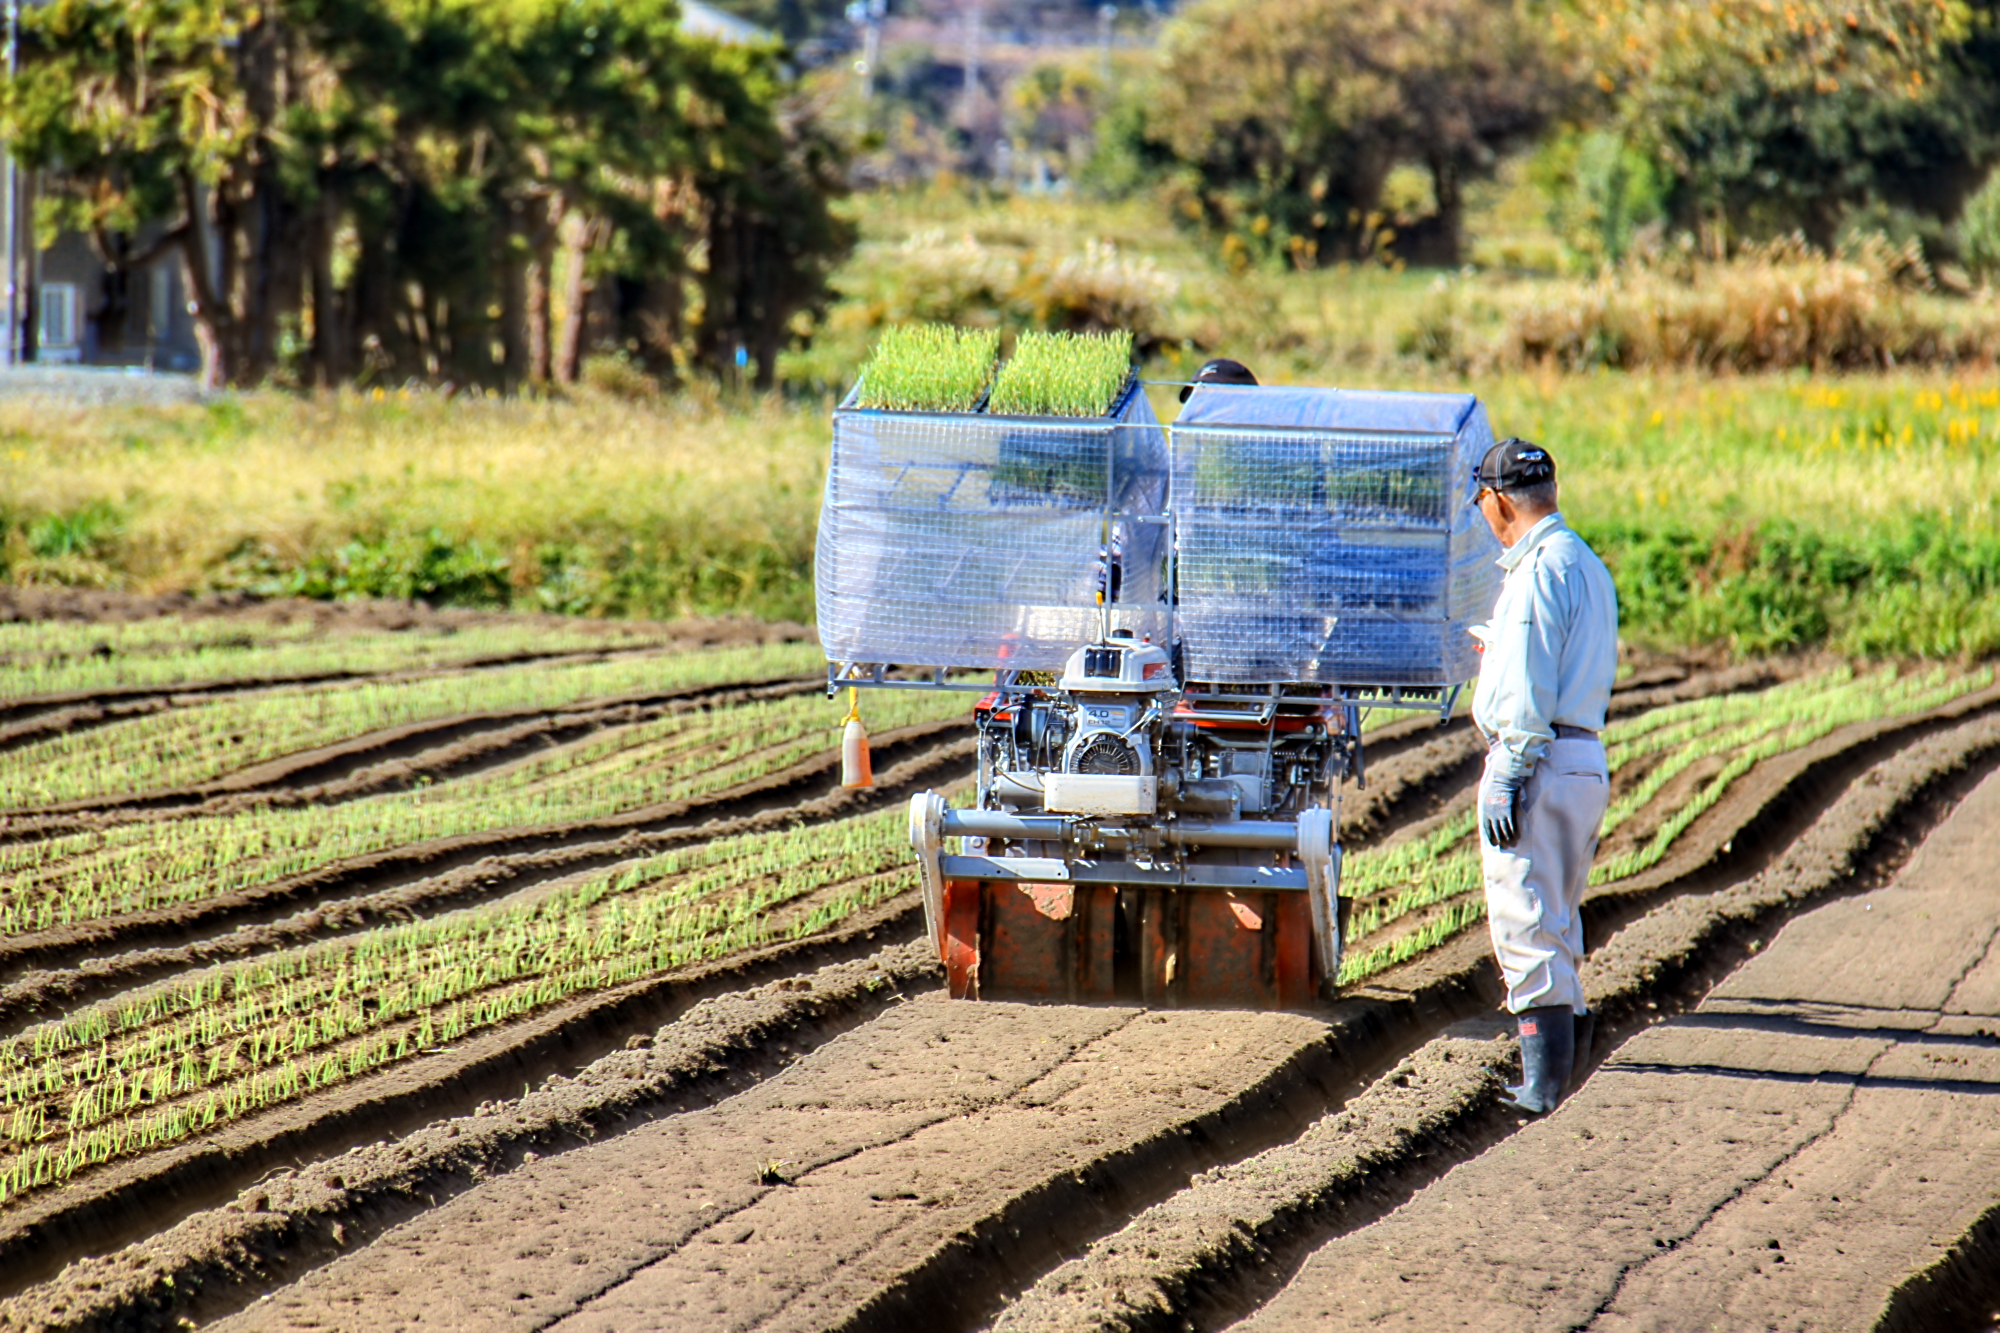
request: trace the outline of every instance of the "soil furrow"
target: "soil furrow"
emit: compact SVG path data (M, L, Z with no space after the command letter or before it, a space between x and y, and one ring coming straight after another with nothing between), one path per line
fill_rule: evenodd
M1907 1281L1891 1294L1888 1307L1877 1327L1880 1333L1989 1333L2000 1320L2000 1201L1995 1204L1927 1269Z
M627 646L546 651L527 650L457 660L418 667L400 666L377 671L343 669L323 672L176 682L168 687L140 685L69 691L20 698L0 703L0 725L50 709L120 704L149 698L202 697L293 687L374 679L410 679L520 665L603 660L610 657L659 651L661 644L636 644Z
M86 1003L196 967L357 932L391 922L491 901L551 880L712 839L845 818L907 799L915 790L960 781L972 754L970 741L935 739L953 723L940 723L882 733L875 747L881 771L873 789L849 790L838 786L838 756L818 758L708 797L612 820L527 832L516 830L371 854L257 891L202 901L143 921L132 917L83 938L49 942L40 956L22 950L35 936L0 942L0 961L31 966L0 989L0 1036L45 1017L44 1010Z
M1226 1163L1253 1149L1257 1116L1247 1114L1233 1129L1230 1142L1206 1146L1207 1157L1192 1163L1162 1151L1156 1161L1121 1158L1113 1151L1073 1157L1035 1181L1018 1181L1015 1193L983 1205L985 1212L964 1214L940 1237L937 1227L907 1227L883 1242L900 1257L893 1272L880 1276L871 1292L828 1279L827 1298L870 1327L903 1327L903 1310L938 1309L928 1290L943 1294L966 1320L975 1318L1007 1289L1017 1289L1061 1257L1062 1249L1180 1187L1201 1162ZM1441 1022L1478 1004L1484 964L1483 942L1467 958L1464 940L1440 956L1378 980L1352 1003L1371 1013L1392 1013L1402 1033L1388 1040L1377 1030L1354 1048L1386 1056L1410 1047L1418 1033L1434 1032ZM1837 763L1844 748L1834 746L1772 788L1743 794L1756 799L1727 799L1690 829L1687 840L1708 846L1696 867L1728 853L1730 827L1745 842L1744 829L1802 780ZM1905 740L1914 732L1863 726L1839 734L1845 748ZM982 1269L1002 1276L976 1298L958 1256L977 1251ZM1061 1218L1090 1217L1078 1227L1059 1234L1040 1222L1049 1213ZM811 1308L815 1319L832 1307L799 1305L796 1295L770 1308L773 1315ZM1298 1111L1293 1108L1289 1125L1271 1130L1279 1140L1296 1130ZM1092 1197L1115 1193L1115 1201L1090 1215ZM1322 1087L1314 1093L1322 1107L1336 1094ZM1309 1086L1310 1080L1288 1079L1287 1091ZM1356 1055L1349 1049L1338 1057L1351 1070ZM1941 709L1930 717L1942 726L1949 719ZM1664 891L1675 884L1665 879L1656 888Z
M768 984L795 986L797 973L859 959L909 935L922 920L917 903L904 898L856 916L835 930L577 998L524 1020L476 1035L439 1054L362 1076L327 1093L248 1117L202 1139L80 1176L53 1195L28 1197L0 1218L0 1295L11 1295L48 1278L70 1260L137 1241L266 1181L273 1171L336 1154L362 1139L403 1139L437 1120L472 1114L483 1104L503 1105L520 1122L514 1102L543 1080L569 1080L632 1038L676 1017L697 1002ZM410 1153L394 1154L398 1173L424 1177L424 1194L440 1193L455 1147L443 1141L440 1160L420 1162ZM561 1123L574 1123L587 1137L605 1128L566 1109L561 1117L548 1122L510 1147L523 1149ZM690 1071L734 1079L740 1072L713 1060L689 1065ZM620 1115L636 1108L620 1100Z
M2000 1153L1990 1107L2000 1060L1989 1026L2000 1013L2000 964L1988 954L2000 908L1989 877L1993 832L2000 827L2000 779L1988 773L1948 813L1894 880L1855 895L1844 874L1855 831L1816 826L1832 856L1814 877L1834 901L1802 904L1801 845L1785 856L1785 869L1721 896L1760 928L1754 952L1692 1011L1635 1033L1563 1109L1526 1127L1505 1149L1456 1169L1385 1223L1324 1247L1249 1328L1430 1328L1407 1283L1417 1283L1474 1325L1543 1329L1771 1328L1848 1329L1875 1325L1891 1284L1921 1267L1986 1208ZM1885 794L1857 787L1848 811L1881 810ZM1989 754L2000 732L1980 724Z
M164 687L140 686L45 695L0 704L0 753L68 732L83 732L132 717L232 698L313 686L361 682L398 683L526 665L559 665L600 661L613 657L662 652L660 645L649 644L624 648L515 653L423 667L403 667L380 671L338 671L306 675L179 683Z
M1072 1228L1091 1213L1081 1205L1090 1193L1059 1184L1060 1178L1081 1175L1078 1186L1105 1179L1091 1170L1068 1166L1057 1176L1051 1176L1043 1189L1026 1189L1002 1202L982 1221L975 1218L946 1243L931 1243L928 1252L911 1256L916 1262L887 1287L854 1303L853 1317L874 1326L898 1326L897 1308L926 1311L934 1318L939 1293L954 1292L954 1308L969 1312L973 1286L967 1282L965 1265L952 1261L973 1243L966 1238L991 1234L994 1238L978 1266L982 1272L1035 1273L1037 1252L1060 1243L1044 1221L1044 1212L1030 1205L1038 1199L1053 1199L1057 1204L1046 1212L1069 1219ZM1482 944L1455 968L1433 969L1426 985L1404 995L1401 1006L1361 1002L1372 1018L1398 1007L1407 1015L1405 1026L1414 1030L1434 1029L1440 1013L1463 1012L1476 1002L1478 975L1485 970ZM1129 1205L1150 1186L1163 1195L1185 1180L1191 1167L1183 1161L1164 1171L1137 1167L1117 1180L1122 1205ZM1216 1151L1216 1158L1225 1161L1245 1150L1241 1141ZM1390 1045L1377 1034L1361 1045L1378 1050ZM1059 1251L1041 1256L1051 1260L1061 1257Z
M1513 1043L1499 1022L1485 1019L1423 1046L1392 1074L1294 1142L1210 1175L1042 1278L995 1323L996 1333L1221 1328L1264 1302L1317 1246L1370 1222L1516 1127L1493 1100ZM1758 949L1774 928L1807 905L1876 887L1893 877L1919 843L2000 760L2000 718L1983 716L1916 743L1878 765L1750 881L1718 891L1673 898L1612 938L1585 963L1586 990L1599 1017L1599 1058L1629 1033L1692 1005ZM1464 965L1489 968L1484 939L1460 942Z
M635 1036L572 1076L548 1075L540 1088L499 1109L487 1102L465 1115L436 1121L397 1140L386 1140L257 1180L230 1203L198 1212L121 1252L96 1245L54 1284L0 1306L0 1314L60 1328L178 1328L188 1314L206 1321L244 1305L265 1284L302 1275L409 1217L435 1207L495 1173L672 1114L720 1100L783 1068L817 1046L933 982L937 967L921 944L896 944L813 972L701 999L652 1035Z
M153 819L231 813L248 808L334 802L371 794L426 777L436 780L465 775L610 726L762 700L797 697L822 691L825 681L812 677L688 687L551 708L531 707L460 715L388 728L267 761L210 782L111 799L91 798L31 809L17 809L0 816L0 838L17 841Z
M1431 716L1406 720L1367 735L1366 787L1341 790L1339 812L1343 845L1351 852L1410 835L1412 825L1440 815L1454 796L1477 781L1486 748L1471 722L1469 701L1442 727ZM1613 720L1693 699L1767 689L1799 673L1798 663L1767 663L1716 671L1694 672L1663 670L1639 675L1615 688L1608 715Z

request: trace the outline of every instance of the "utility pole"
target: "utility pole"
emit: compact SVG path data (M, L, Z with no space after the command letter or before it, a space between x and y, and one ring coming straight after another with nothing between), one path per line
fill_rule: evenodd
M866 81L864 85L864 98L872 96L873 80L879 65L882 27L887 8L887 0L868 0L863 59L866 67Z
M983 21L980 0L970 0L965 9L964 82L961 116L968 131L974 128L979 86L981 44Z
M21 317L18 285L19 263L19 226L18 169L10 141L5 147L4 180L0 180L0 204L5 208L4 231L5 264L4 297L6 307L4 348L0 350L0 367L10 368L18 364L21 341L19 334ZM13 85L18 66L19 0L6 0L5 64L8 84Z
M1113 75L1112 53L1113 27L1118 11L1116 4L1105 3L1100 6L1098 13L1101 56L1101 81L1107 92L1111 87Z
M888 0L851 0L846 9L847 20L862 28L863 47L862 55L855 67L855 73L862 79L861 96L863 102L872 99L873 81L880 58L881 29L886 13Z

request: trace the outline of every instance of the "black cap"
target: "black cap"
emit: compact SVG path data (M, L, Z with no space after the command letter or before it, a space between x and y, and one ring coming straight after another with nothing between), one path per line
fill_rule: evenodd
M1216 384L1256 386L1258 382L1253 373L1240 363L1229 358L1212 359L1202 366L1193 378L1193 384L1183 386L1180 395L1180 401L1186 402L1195 384Z
M1547 451L1530 441L1512 437L1497 443L1486 452L1474 475L1474 481L1478 486L1499 491L1506 491L1553 481L1556 475L1555 461Z

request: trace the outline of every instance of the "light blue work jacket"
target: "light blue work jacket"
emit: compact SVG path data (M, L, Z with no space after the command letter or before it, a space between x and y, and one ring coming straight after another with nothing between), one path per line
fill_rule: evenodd
M1604 725L1617 664L1618 609L1615 589L1609 572L1593 551L1568 527L1559 512L1542 519L1499 557L1506 574L1494 611L1474 697L1474 719L1489 739L1498 741L1496 775L1526 777L1553 737L1557 723L1599 732Z

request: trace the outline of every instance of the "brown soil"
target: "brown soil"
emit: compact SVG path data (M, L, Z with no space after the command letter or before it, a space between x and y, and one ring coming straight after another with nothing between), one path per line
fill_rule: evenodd
M515 612L436 608L421 602L359 599L329 602L290 598L262 598L243 592L201 595L178 593L151 595L85 589L0 586L0 622L51 620L93 623L124 623L173 615L194 618L261 620L284 624L309 620L319 632L437 630L483 626L541 626L571 634L602 626L606 634L653 633L682 646L712 646L799 641L812 636L810 628L789 622L765 622L747 618L697 619L671 622L593 621L572 617Z
M1203 1178L1047 1275L1003 1314L995 1332L1218 1328L1270 1298L1321 1239L1374 1235L1368 1224L1386 1215L1455 1162L1469 1160L1519 1125L1496 1110L1497 1068L1512 1060L1512 1043L1497 1020L1484 1020L1429 1044L1387 1077L1295 1141ZM1715 980L1760 953L1772 930L1807 902L1885 882L1927 829L1943 818L2000 756L2000 718L1988 716L1911 746L1859 781L1759 876L1720 892L1673 898L1610 940L1584 965L1587 991L1600 1022L1599 1057L1620 1039L1696 1002ZM1455 1326L1455 1303L1418 1292L1410 1295L1431 1320L1422 1327ZM1473 1321L1490 1328L1526 1327L1512 1312ZM1438 1239L1435 1253L1455 1256L1455 1239ZM1962 1277L1948 1288L1962 1297L1971 1283Z
M406 1188L398 1208L345 1201L346 1175L306 1223L276 1222L261 1262L251 1242L197 1252L186 1238L92 1261L0 1308L0 1317L74 1327L141 1326L221 1313L275 1280L292 1284L237 1315L243 1326L385 1327L418 1319L464 1326L969 1328L1087 1242L1159 1202L1188 1203L1213 1179L1255 1183L1259 1150L1304 1144L1312 1117L1358 1092L1369 1070L1396 1066L1347 1106L1347 1129L1319 1132L1327 1162L1344 1152L1348 1175L1327 1185L1324 1164L1277 1175L1281 1235L1311 1231L1326 1199L1346 1200L1348 1225L1386 1210L1445 1162L1472 1154L1492 1136L1491 1090L1508 1044L1485 1029L1459 1031L1449 1060L1423 1043L1443 1025L1492 1002L1485 942L1467 938L1372 983L1322 1016L1180 1014L911 1003L815 1048L796 1068L709 1110L677 1116L533 1162L502 1155L480 1170L525 1164L479 1185L435 1152L398 1157ZM1755 772L1696 825L1643 887L1604 902L1631 916L1665 898L1659 918L1687 928L1678 893L1771 880L1787 847L1850 861L1956 763L1940 733L2000 697L1993 691L1922 721L1848 728L1766 781ZM1797 880L1760 910L1731 899L1698 930L1661 930L1652 952L1599 951L1627 979L1601 997L1611 1015L1671 999L1711 959L1726 956L1809 891ZM1158 1310L1180 1325L1270 1261L1262 1242L1223 1244L1217 1231L1191 1279L1170 1247L1153 1246ZM1841 806L1814 826L1854 777L1906 746L1911 755L1899 785L1855 787L1876 806ZM278 1211L255 1190L187 1221L190 1236ZM109 1201L94 1225L164 1203L162 1182ZM1950 736L1984 728L1981 754L2000 747L2000 725L1980 721ZM70 1213L79 1234L103 1243L86 1211ZM40 1266L68 1250L52 1235L39 1248ZM728 1061L754 1079L761 1058L744 1052ZM1259 1225L1239 1212L1219 1225L1247 1235ZM527 1099L494 1106L494 1119L518 1118ZM1140 1316L1084 1326L1168 1326ZM326 1128L322 1142L354 1134L355 1121ZM266 1152L301 1152L265 1130ZM560 1025L547 1031L542 1051L567 1040ZM1845 832L1812 840L1829 819Z
M266 886L94 925L0 940L0 962L28 963L32 967L0 988L0 1026L38 1021L43 1007L76 1005L158 976L501 897L533 884L712 839L848 817L905 800L914 790L961 781L972 754L967 740L937 738L956 724L936 723L883 732L874 746L881 772L873 789L856 791L838 787L837 757L819 757L694 801L671 803L602 821L482 834L369 854Z
M2000 888L1990 857L2000 837L2000 775L1970 794L1892 885L1801 914L1693 1011L1634 1035L1563 1108L1425 1189L1392 1216L1323 1247L1246 1329L1435 1328L1440 1308L1473 1327L1625 1330L1701 1328L1848 1329L1875 1326L1897 1288L1926 1269L1993 1206L1993 1181L2000 1176L2000 1126L1989 1105L2000 1080Z
M608 728L754 701L798 697L822 691L825 683L817 677L678 688L663 692L549 708L524 708L465 714L388 728L266 761L210 782L119 797L96 797L0 814L0 839L19 841L129 823L233 813L254 808L333 803L406 787L420 779L439 781L496 767Z
M1074 1154L1104 1145L1084 1143L1069 1150L1074 1156L1063 1159L1062 1170L1045 1172L1039 1185L1023 1184L1011 1199L992 1199L991 1194L980 1194L988 1213L969 1221L961 1214L938 1214L937 1221L953 1220L954 1224L928 1242L930 1249L909 1249L909 1237L898 1231L902 1268L890 1263L886 1273L877 1251L863 1247L874 1258L864 1263L857 1253L843 1270L863 1269L880 1275L873 1296L852 1289L852 1273L827 1270L816 1280L802 1274L794 1285L808 1287L836 1305L842 1302L861 1327L925 1327L914 1321L918 1310L938 1310L939 1293L965 1293L1007 1286L1012 1280L1005 1273L1022 1270L1031 1275L1038 1268L1034 1255L1046 1256L1038 1262L1043 1265L1061 1257L1062 1237L1038 1212L1034 1216L1040 1227L1028 1227L1031 1239L1005 1239L1011 1223L1032 1200L1047 1200L1053 1192L1070 1195L1056 1212L1070 1219L1102 1217L1107 1211L1115 1219L1118 1212L1142 1200L1149 1180L1158 1181L1163 1168L1150 1161L1147 1170L1136 1169L1132 1158L1156 1158L1159 1150L1144 1151L1147 1143L1128 1144L1128 1150L1093 1159L1085 1155L1083 1166L1078 1166ZM1423 965L1401 970L1404 974L1391 985L1377 983L1333 1015L1334 1029L1347 1032L1346 1042L1334 1042L1334 1046L1353 1050L1355 1054L1336 1057L1331 1054L1319 1057L1334 1067L1352 1067L1352 1061L1364 1058L1363 1052L1383 1049L1384 1038L1397 1031L1408 1031L1421 1026L1421 1013L1476 1006L1486 964L1482 942L1462 940ZM1220 1144L1211 1149L1222 1161L1241 1156L1243 1139L1254 1137L1255 1122L1247 1119L1235 1142ZM991 1175L996 1155L982 1150L967 1154L968 1168L982 1181ZM1174 1162L1165 1171L1166 1181L1149 1186L1165 1194L1175 1188L1174 1179L1186 1180L1188 1165ZM843 1236L851 1228L868 1229L837 1208L841 1221L833 1224L815 1216L813 1225L834 1225ZM985 1120L1008 1119L1000 1114L1001 1106L980 1102L978 1114ZM1482 1086L1491 1084L1492 1059L1484 1060L1474 1078ZM1161 1130L1150 1135L1153 1142L1170 1144L1185 1136ZM885 1149L887 1145L869 1146L856 1139L852 1144L856 1153L864 1155ZM1424 1151L1437 1151L1442 1146L1435 1140L1412 1140L1409 1134L1397 1134L1398 1139L1425 1143ZM1301 1081L1294 1075L1288 1085L1281 1079L1277 1086L1298 1095ZM1149 1103L1155 1116L1172 1110L1172 1102L1161 1104ZM1648 972L1648 978L1666 975L1672 969L1663 966ZM1281 1117L1288 1125L1295 1122L1296 1106ZM1383 1183L1381 1173L1365 1173L1374 1185ZM1464 1096L1466 1085L1459 1081L1452 1096ZM856 1072L853 1077L873 1081L879 1070L866 1075ZM783 1310L796 1310L801 1296L784 1305ZM1011 1147L999 1156L1010 1160L1016 1153ZM1399 1007L1405 1016L1399 1024L1394 1011ZM1231 1021L1239 1027L1246 1020L1240 1015ZM869 1200L870 1212L882 1200ZM1115 1202L1108 1208L1103 1201L1107 1195ZM1317 1048L1324 1050L1328 1042L1323 1037ZM647 1266L656 1269L665 1257ZM805 1197L787 1190L786 1197ZM761 1165L783 1160L775 1156ZM1283 1129L1272 1136L1288 1137ZM773 1306L773 1317L784 1314ZM878 1242L889 1246L893 1237ZM837 1193L823 1197L836 1199L842 1196ZM1141 1191L1139 1199L1132 1198L1135 1190ZM1122 1172L1107 1166L1124 1166ZM1181 1063L1168 1067L1185 1069ZM915 1300L912 1293L926 1299Z
M731 995L775 977L779 992L801 987L795 975L832 960L848 961L878 950L887 939L907 935L917 904L903 901L886 904L812 940L778 945L561 1003L526 1020L473 1036L436 1055L358 1078L316 1098L285 1104L183 1145L80 1175L59 1191L30 1196L0 1218L0 1291L12 1291L51 1275L71 1256L146 1237L168 1222L248 1190L251 1199L276 1169L318 1157L365 1134L401 1140L384 1148L398 1171L429 1182L455 1168L458 1145L450 1142L436 1159L412 1154L408 1135L457 1109L486 1116L513 1090L545 1079L554 1090L588 1066L587 1086L612 1078L612 1102L585 1115L578 1106L596 1106L600 1093L578 1093L541 1106L541 1119L508 1102L514 1125L535 1131L508 1141L516 1150L564 1126L588 1138L611 1111L626 1116L636 1105L628 1090L590 1061L707 996L728 1007ZM707 1051L701 1059L674 1066L673 1078L754 1076L755 1060L728 1071L717 1053ZM864 969L846 991L828 992L836 1006L872 1003L882 981ZM11 1302L0 1306L0 1328L15 1313ZM898 961L900 985L918 975Z

